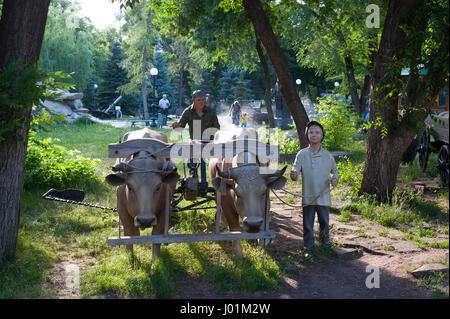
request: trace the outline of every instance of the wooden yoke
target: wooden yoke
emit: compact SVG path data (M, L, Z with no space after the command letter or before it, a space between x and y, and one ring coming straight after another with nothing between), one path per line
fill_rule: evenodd
M158 158L172 159L199 159L216 158L221 159L232 158L242 152L246 151L255 154L261 160L265 161L278 162L279 150L279 146L267 144L254 139L245 139L235 140L224 143L215 143L212 141L205 143L198 141L179 143L165 143L159 140L150 138L128 140L121 143L108 144L108 158L126 158L133 154L142 151L146 151ZM263 239L266 244L271 239L275 238L275 230L268 230L268 195L266 198L266 204L265 227L264 231L257 233L235 232L228 232L224 233L220 232L221 207L221 190L216 191L216 228L215 233L209 234L179 234L169 235L168 232L170 205L169 200L169 185L166 185L166 196L164 232L163 235L139 236L129 236L121 237L119 231L119 237L111 237L107 240L109 245L148 244L163 244L185 242L236 240Z
M147 138L142 139L135 139L119 143L108 144L108 158L125 158L139 151L146 151L155 156L161 158L179 159L200 158L206 159L209 158L216 158L220 159L227 158L232 158L241 152L248 151L255 154L261 159L269 161L278 161L279 150L279 146L267 144L254 139L244 139L236 140L224 143L213 143L213 141L206 143L191 143L187 142L177 143L165 143L155 139Z

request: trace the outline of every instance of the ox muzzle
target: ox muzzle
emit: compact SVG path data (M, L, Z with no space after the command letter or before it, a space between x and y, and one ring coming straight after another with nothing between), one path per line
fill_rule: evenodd
M257 217L244 217L243 220L243 227L245 232L254 233L261 231L263 223L263 218Z
M134 218L134 225L135 227L140 229L143 230L150 227L155 226L157 223L157 219L155 215L151 214L147 214L145 215L139 215Z

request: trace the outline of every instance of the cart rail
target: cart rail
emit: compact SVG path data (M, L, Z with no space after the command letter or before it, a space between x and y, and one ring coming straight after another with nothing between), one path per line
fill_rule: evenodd
M137 236L108 237L108 244L112 246L118 245L139 244L164 244L188 242L224 241L233 240L271 239L275 238L275 230L269 230L256 233L238 232L232 232L208 233L202 234L183 234L159 235Z

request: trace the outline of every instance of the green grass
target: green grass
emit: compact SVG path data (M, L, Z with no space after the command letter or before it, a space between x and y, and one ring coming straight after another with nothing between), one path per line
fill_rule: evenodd
M22 201L19 237L16 255L0 273L0 298L48 298L56 293L41 283L49 283L55 278L50 278L50 271L59 262L76 259L81 263L80 293L83 298L109 297L154 298L176 298L179 294L177 287L179 282L196 280L210 284L219 291L233 291L254 292L278 289L283 283L284 270L276 259L256 246L253 241L242 241L244 260L237 259L231 252L231 243L199 243L162 245L160 258L150 265L151 245L135 245L135 258L131 257L123 247L112 247L107 244L107 237L117 236L118 220L117 213L65 203L43 200L41 196L47 189L24 190ZM107 158L107 145L118 141L129 128L116 128L109 126L81 122L74 124L59 124L52 127L50 132L39 132L36 137L41 138L51 137L61 139L56 143L70 149L78 149L82 156L101 159L101 163L97 175L101 177L101 182L86 191L86 197L84 201L112 207L116 205L115 189L103 182L103 177L111 172L110 168L116 159ZM170 224L170 233L196 233L213 230L215 210L196 210L198 211L175 214ZM150 231L146 230L140 234L150 235ZM180 173L183 174L182 166L179 162ZM167 134L171 130L161 130Z
M379 202L375 199L365 196L354 198L340 209L344 210L348 210L354 213L358 213L367 219L389 228L396 228L401 230L414 229L419 238L424 237L435 237L437 233L435 229L443 228L442 233L448 232L448 214L440 203L428 201L422 198L420 194L412 190L398 188L393 192L392 203L387 203ZM433 229L424 228L423 224L433 225Z
M351 212L348 210L342 210L340 213L340 217L337 218L338 221L343 222L350 222L351 218Z
M252 292L277 290L283 283L283 275L298 272L300 256L285 257L264 252L251 241L242 241L244 260L236 259L231 250L231 242L162 245L160 258L150 265L151 245L136 245L134 258L127 254L124 247L112 247L107 244L107 237L117 236L118 218L116 213L102 211L98 209L45 200L41 196L47 189L24 190L22 199L19 235L16 257L0 272L0 298L45 298L53 296L56 292L46 287L55 278L50 278L50 271L59 262L76 259L86 266L81 269L81 296L86 298L109 297L154 298L175 298L180 295L177 287L180 283L194 281L203 282L220 291L233 291ZM441 205L448 193L443 191L438 194L443 200L437 203L423 200L419 195L409 191L399 190L394 195L391 204L380 203L367 196L354 200L338 210L332 207L332 213L340 213L339 220L343 222L351 221L352 214L360 214L383 225L403 230L406 236L419 245L448 249L448 240L427 242L422 238L433 238L439 233L448 234L448 205ZM103 182L103 178L111 172L110 167L116 160L107 157L107 145L118 141L129 128L114 128L110 126L80 122L76 124L58 124L53 126L50 132L38 132L37 138L53 137L61 140L56 143L70 149L78 149L83 157L97 158L101 160L97 174L102 181L87 190L85 201L114 207L116 203L115 189ZM194 212L175 214L170 223L170 233L197 233L214 230L214 210L199 210ZM350 159L354 165L362 161L363 152L359 151ZM300 184L289 179L285 188L291 190ZM284 198L291 203L298 202L290 195ZM423 222L429 223L432 229L421 227ZM179 172L183 175L182 163L178 162ZM328 251L318 253L328 259ZM170 136L171 130L160 130ZM140 234L151 234L147 230Z

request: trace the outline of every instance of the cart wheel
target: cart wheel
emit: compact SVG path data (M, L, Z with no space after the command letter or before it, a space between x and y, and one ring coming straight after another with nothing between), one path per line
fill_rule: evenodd
M440 149L438 155L437 167L439 171L443 183L445 187L449 185L449 146L447 145L443 145Z
M418 140L417 151L419 155L419 167L424 171L426 170L427 164L428 159L430 151L430 135L429 130L430 129L426 128L418 135Z

